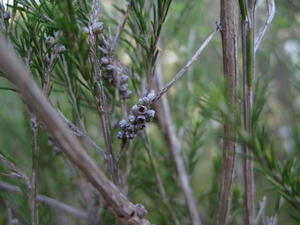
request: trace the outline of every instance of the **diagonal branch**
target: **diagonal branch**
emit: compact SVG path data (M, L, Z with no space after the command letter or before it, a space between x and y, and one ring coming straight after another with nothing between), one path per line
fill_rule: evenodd
M74 124L67 118L65 116L62 112L58 110L58 113L63 120L67 125L73 132L76 136L80 137L88 144L92 147L96 149L104 158L107 161L109 156L108 156L106 151L99 147L88 135Z
M202 44L196 52L192 57L185 65L185 66L180 69L180 70L169 83L158 92L154 101L154 102L160 99L162 95L164 95L177 81L178 80L185 74L192 65L192 64L198 60L201 54L207 46L209 43L220 29L220 27L221 26L217 25L216 29L212 32Z
M101 194L105 203L113 212L123 224L142 225L149 225L150 223L144 218L144 214L139 205L135 205L128 200L120 191L105 175L96 165L96 162L91 158L65 125L65 124L51 105L48 100L43 94L23 64L15 54L13 49L9 48L7 43L2 35L0 35L0 69L4 72L4 76L14 84L18 90L24 101L43 123L45 127L57 142L59 146L74 165L84 174L86 178Z

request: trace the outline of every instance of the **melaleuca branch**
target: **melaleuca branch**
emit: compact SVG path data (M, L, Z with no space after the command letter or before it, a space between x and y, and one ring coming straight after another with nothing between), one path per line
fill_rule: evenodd
M40 120L44 125L44 126L57 142L59 146L74 165L83 173L86 178L101 194L106 205L109 206L120 221L125 224L140 225L147 225L151 223L143 218L145 217L147 211L139 204L135 205L128 200L120 191L104 174L96 165L95 161L90 157L77 140L71 133L57 113L55 109L51 105L47 99L42 93L23 65L19 60L17 56L13 53L13 49L9 48L7 43L1 35L0 37L0 69L4 72L4 76L14 84L18 90L24 101Z

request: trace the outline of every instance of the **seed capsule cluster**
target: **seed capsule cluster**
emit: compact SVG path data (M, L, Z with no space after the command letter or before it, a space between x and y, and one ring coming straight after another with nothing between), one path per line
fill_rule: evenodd
M103 32L104 28L104 23L102 22L98 22L94 23L91 27L91 29L94 35L97 35Z
M118 132L118 138L124 140L134 139L139 131L145 128L147 122L150 122L153 117L154 119L155 113L155 111L149 108L155 99L156 95L154 91L150 91L147 95L143 97L138 100L138 104L134 105L131 109L130 114L127 121L122 119L119 123L119 128L120 126L121 131Z
M98 35L103 33L105 27L103 22L96 22L90 26L92 34L96 36L99 43L98 47L102 53L102 57L98 60L102 67L103 72L103 76L110 81L108 82L117 88L122 99L126 99L131 97L132 91L128 87L129 73L120 62L119 62L113 57L113 53L112 44L106 39L104 35ZM89 28L85 27L82 29L84 33L89 33Z
M103 72L104 77L108 79L112 85L113 85L117 88L119 92L121 97L127 99L125 98L130 98L132 94L132 91L128 89L128 84L129 76L127 72L124 69L113 64L114 62L113 57L108 53L109 54L104 54L104 55L100 60L101 65L104 69L104 74Z

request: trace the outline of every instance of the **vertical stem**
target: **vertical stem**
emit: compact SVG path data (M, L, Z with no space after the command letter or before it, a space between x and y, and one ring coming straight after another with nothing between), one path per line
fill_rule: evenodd
M242 1L240 1L240 9L245 8L245 15L242 15L242 40L243 62L243 113L244 129L250 136L252 132L251 121L251 114L253 98L253 84L255 72L254 73L255 63L255 55L254 51L255 35L255 0L248 0L246 4ZM244 164L243 168L244 174L244 208L245 206L244 223L246 225L255 225L254 196L254 183L253 166L253 162L251 159L251 154L250 150L247 146L243 146L244 158Z
M234 112L236 107L236 91L237 69L237 23L236 10L235 6L236 4L234 0L221 0L221 12L220 12L222 28L221 37L222 35L223 60L224 78L226 83L225 96L229 103L232 112ZM235 142L228 139L224 139L223 144L223 161L221 179L220 200L218 216L218 225L224 225L228 224L228 215L231 207L232 189L233 176L234 172L235 152ZM234 136L234 131L228 126L224 124L224 130L225 136Z

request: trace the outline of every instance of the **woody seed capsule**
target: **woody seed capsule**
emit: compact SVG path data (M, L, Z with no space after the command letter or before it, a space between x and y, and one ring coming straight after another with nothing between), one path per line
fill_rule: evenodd
M124 136L124 132L123 131L119 131L117 135L117 138L122 139Z
M109 64L109 59L106 57L102 57L100 60L101 64Z
M140 114L144 114L146 112L147 108L146 106L141 105L138 107L138 111Z
M119 123L119 127L122 129L126 127L127 125L127 121L125 120L121 120Z
M141 124L145 123L146 119L145 116L141 115L137 117L137 121L140 125Z
M120 84L119 89L120 91L125 92L127 89L128 91L128 84L126 83L121 85Z
M93 34L95 34L96 35L101 33L104 29L104 24L101 22L97 22L92 25L92 30Z
M139 110L139 107L137 105L133 105L131 110L134 115L137 115Z
M135 120L136 119L134 115L130 115L129 118L128 118L131 123L133 123Z
M122 84L127 82L128 80L128 76L126 75L121 75L119 79L120 83Z
M85 33L87 33L88 35L89 31L88 26L87 28L86 26L82 28L82 32Z
M50 36L48 36L47 38L46 36L45 44L48 46L52 46L53 45L55 41L54 37Z
M152 103L154 100L156 96L155 92L152 90L152 92L151 90L147 96L149 102Z
M124 94L125 99L126 98L130 98L132 94L132 91L131 90L127 90Z
M144 105L148 105L149 104L149 100L148 97L143 97L138 100L139 104Z
M47 56L46 55L43 59L46 64L49 64L50 62L50 58Z
M58 54L59 53L62 53L66 51L66 49L64 45L59 45L57 49Z
M110 64L106 66L106 70L109 71L113 71L115 69L114 65Z
M4 20L9 20L10 18L10 10L9 12L8 10L4 12L3 16Z
M63 37L63 31L56 31L54 34L55 39L57 39L61 37L62 35Z
M147 116L151 118L153 118L155 115L155 111L153 110L148 110L147 112Z

